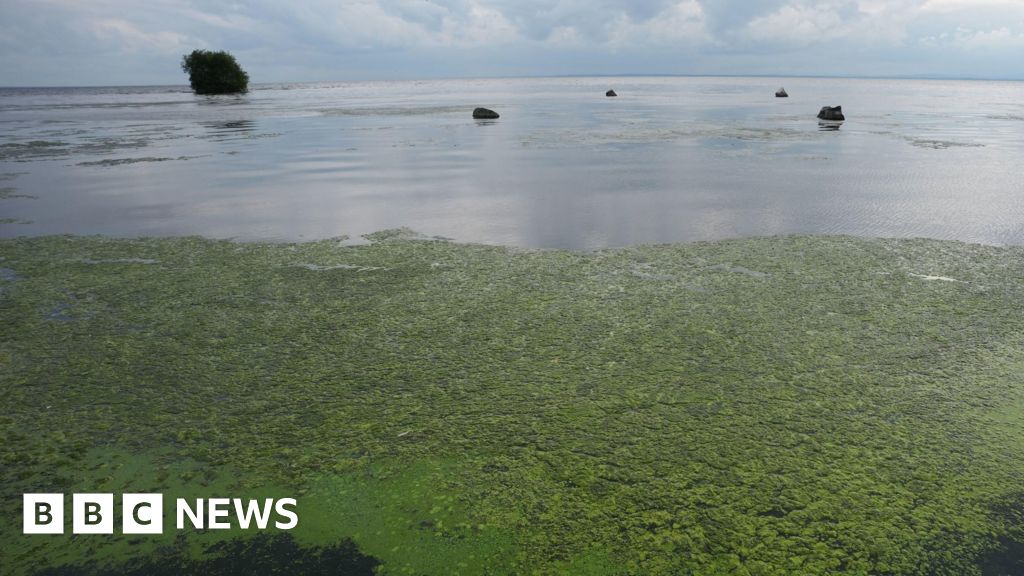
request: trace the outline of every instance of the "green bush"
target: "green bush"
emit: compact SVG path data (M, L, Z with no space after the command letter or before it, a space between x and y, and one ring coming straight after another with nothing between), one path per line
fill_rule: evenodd
M183 56L181 65L182 70L189 74L190 87L198 94L227 94L247 92L249 76L240 66L232 55L224 51L215 52L198 49L189 54Z

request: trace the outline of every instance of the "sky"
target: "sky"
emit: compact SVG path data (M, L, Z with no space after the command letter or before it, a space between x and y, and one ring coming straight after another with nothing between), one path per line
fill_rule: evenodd
M913 77L1024 78L1024 0L248 0L0 0L0 86L51 86L185 84L188 79L179 67L182 55L198 48L232 52L254 82L282 82L523 76L640 74Z

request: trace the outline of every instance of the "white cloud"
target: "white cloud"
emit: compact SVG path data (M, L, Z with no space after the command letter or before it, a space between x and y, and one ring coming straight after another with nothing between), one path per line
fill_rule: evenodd
M921 6L921 10L925 12L940 12L944 13L967 10L1012 9L1016 9L1020 11L1024 11L1024 3L1019 0L925 0Z
M544 40L550 45L580 48L609 49L615 51L639 47L689 46L709 42L711 37L706 27L704 12L698 0L680 0L659 6L649 6L643 10L607 5L601 19L585 22L584 31L578 25L558 25L551 28ZM576 21L564 10L552 19L556 21ZM523 38L537 36L528 30L520 30Z
M318 42L331 46L364 50L427 47L452 47L465 48L487 45L498 45L515 40L518 36L516 29L502 12L482 2L471 0L446 4L430 2L425 0L380 2L367 0L344 2L307 2L297 5L296 9L282 12L283 26L292 26L291 33L298 38L305 32Z
M671 44L684 43L693 44L708 43L712 41L712 37L707 28L704 11L700 3L695 0L677 2L646 23L643 27L648 38L658 44Z
M185 35L170 31L165 31L146 32L130 22L120 19L99 19L87 21L84 26L98 39L116 44L119 49L132 52L153 52L167 54L176 54L186 50L194 43Z
M558 26L552 30L545 40L545 44L555 47L580 48L583 44L582 37L575 27L569 26Z
M182 11L182 15L194 21L224 29L239 31L252 32L259 30L261 27L259 21L247 15L235 13L221 14L206 12L192 8L187 8Z
M920 0L834 0L826 2L800 0L790 2L771 13L751 20L744 30L746 38L759 42L795 45L799 46L842 41L875 47L882 46L897 47L903 45L908 35L908 31L919 12Z
M470 47L482 45L495 45L506 44L519 39L519 34L516 28L505 16L501 11L477 2L470 2L468 16L462 20L457 19L450 16L445 18L445 33L432 38L432 43L437 44L464 47Z
M954 37L954 43L969 50L996 50L1024 48L1024 33L1016 33L1005 27L986 31L975 31L963 29L958 29Z
M832 7L819 5L790 4L769 15L757 18L747 24L748 37L758 41L778 41L799 44L808 44L845 36L848 32L843 21Z

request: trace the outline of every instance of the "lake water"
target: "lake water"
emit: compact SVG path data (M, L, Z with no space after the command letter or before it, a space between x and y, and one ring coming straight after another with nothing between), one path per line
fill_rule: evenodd
M200 97L183 87L0 89L0 237L62 233L125 236L197 235L248 240L302 240L361 234L397 226L465 241L532 247L581 249L793 233L817 233L953 239L993 244L1024 244L1024 82L669 77L617 77L330 83L258 86L244 96ZM815 115L822 105L842 105L847 119L842 125L820 125ZM475 121L470 114L475 106L491 107L502 115L498 121ZM788 100L773 97L779 85L789 90ZM605 98L606 89L616 89L618 98Z

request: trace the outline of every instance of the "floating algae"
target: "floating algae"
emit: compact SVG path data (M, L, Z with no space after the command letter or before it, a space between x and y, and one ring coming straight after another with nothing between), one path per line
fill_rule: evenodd
M132 164L143 163L162 162L178 160L187 160L199 157L197 156L179 156L175 158L169 157L140 157L118 158L106 159L94 161L85 161L77 163L76 166L81 166L85 167L92 166L108 167Z
M300 521L291 541L272 532L186 532L187 565L200 565L209 547L245 557L271 544L305 562L340 542L383 574L789 574L993 575L1021 565L1024 442L1024 249L921 240L867 240L842 237L782 237L578 253L461 245L400 230L370 235L371 244L345 247L336 240L290 245L245 244L197 239L20 238L0 241L4 266L17 273L0 302L0 449L2 514L18 519L23 492L160 492L175 497L289 495L298 498ZM101 574L148 564L178 537L172 529L162 539L26 537L11 523L0 526L3 566L14 574L50 573ZM53 322L46 315L64 304L72 321ZM922 273L960 282L923 281ZM295 263L338 268L316 272Z
M19 198L34 199L38 197L26 194L22 194L16 193L17 188L11 187L0 187L0 199L8 199Z
M0 144L0 160L20 162L38 159L47 159L68 154L68 143L61 141L34 140L29 142L19 143L10 143Z
M968 143L945 140L904 137L910 144L916 147L939 150L951 148L960 148L965 147L969 148L976 147L984 147L984 144L976 143Z
M147 265L154 264L158 264L159 260L144 258L131 257L127 258L112 258L96 260L95 259L85 258L78 260L80 262L86 264L142 264Z
M718 264L707 267L710 270L716 270L748 275L755 278L766 278L770 276L770 274L754 270L741 266L733 266L729 264Z
M379 560L360 553L353 543L347 539L326 547L302 547L288 533L273 534L262 534L248 538L239 537L209 545L198 558L187 547L187 539L181 538L173 544L159 549L146 558L137 558L120 565L106 565L93 561L85 566L79 565L57 566L32 572L32 576L73 576L87 572L99 576L179 576L191 574L208 574L220 576L251 576L255 574L300 574L304 576L374 576Z

